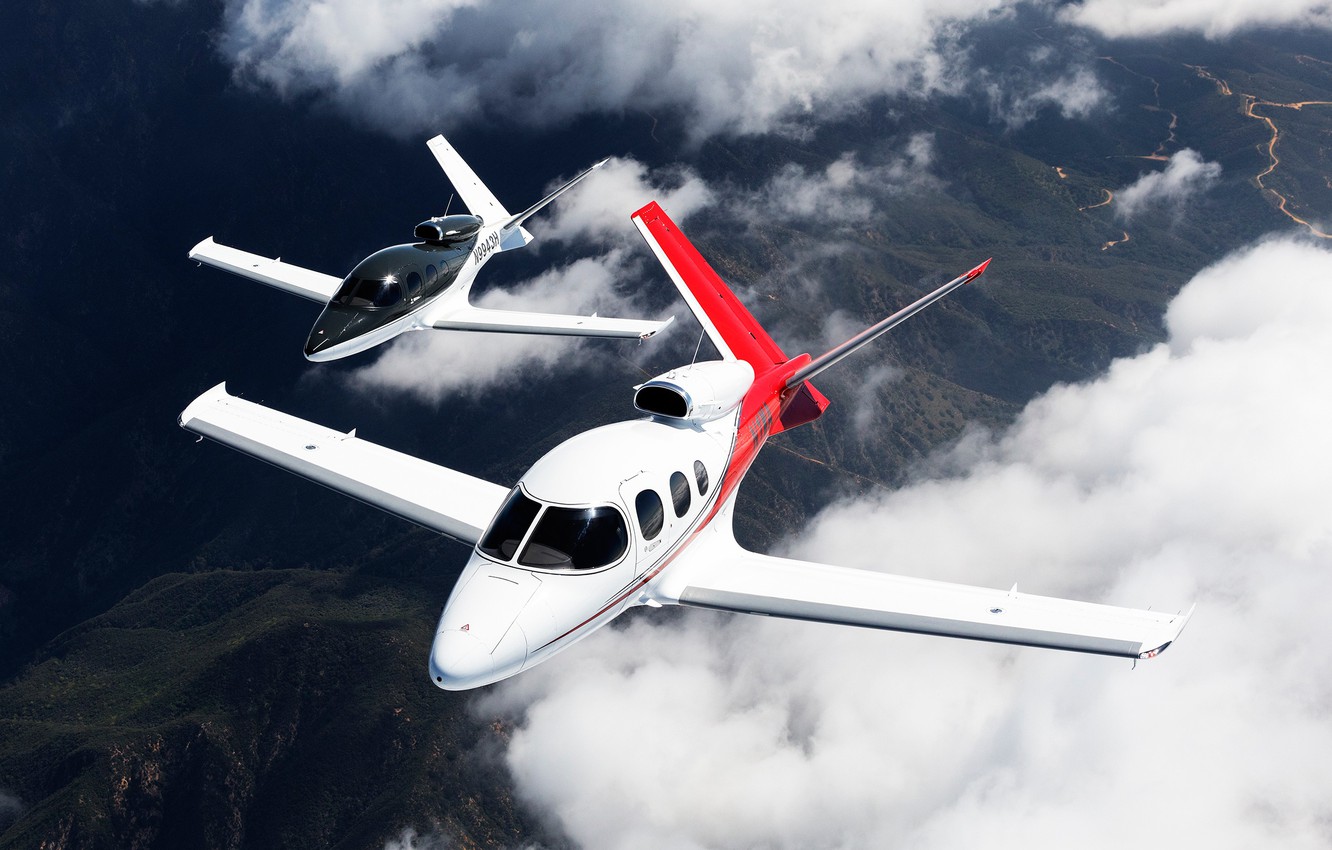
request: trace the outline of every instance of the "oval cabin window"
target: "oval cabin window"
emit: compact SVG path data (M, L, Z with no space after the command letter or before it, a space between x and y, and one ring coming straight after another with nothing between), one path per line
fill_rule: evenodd
M635 507L640 527L645 539L650 541L656 538L661 531L664 523L664 510L662 501L656 491L651 489L647 489L640 492L635 500Z
M677 471L670 476L670 489L674 510L677 517L683 517L690 507L691 497L690 489L688 480L683 473Z

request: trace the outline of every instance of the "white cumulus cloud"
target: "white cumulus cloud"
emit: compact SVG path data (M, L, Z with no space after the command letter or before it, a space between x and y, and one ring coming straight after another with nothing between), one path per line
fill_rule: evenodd
M978 841L999 848L1167 846L1322 848L1332 818L1332 672L1332 440L1332 334L1332 252L1297 240L1268 240L1200 272L1169 306L1169 340L1085 384L1057 387L1031 403L1009 430L974 434L932 465L935 474L897 492L832 505L788 546L796 556L909 574L1138 606L1200 606L1186 633L1164 656L1130 670L1126 661L698 611L645 613L488 692L477 708L518 718L507 758L521 794L585 847L949 848Z
M791 221L818 221L822 224L862 223L872 218L876 197L937 188L942 184L930 171L935 159L933 134L917 133L909 137L899 151L892 151L875 161L865 161L850 151L820 170L810 171L794 164L784 167L756 193L730 193L733 216L754 221L786 220Z
M1058 16L1064 21L1097 30L1104 35L1117 38L1142 38L1181 33L1200 33L1210 38L1223 38L1241 31L1267 27L1332 28L1332 4L1324 0L1083 0L1063 8Z
M907 93L923 96L961 84L956 26L1001 15L1014 0L917 0L872 4L841 0L813 4L792 0L752 0L744 3L693 0L667 5L640 0L614 4L572 0L555 7L532 0L400 0L371 4L342 0L228 0L222 48L241 77L289 94L314 92L326 95L380 125L406 134L478 118L503 118L524 125L547 126L587 113L672 108L688 109L692 131L698 139L719 132L765 132L839 114L871 95Z
M1145 174L1133 183L1116 193L1115 198L1117 215L1127 220L1152 207L1169 207L1177 210L1183 204L1215 183L1221 172L1220 163L1205 162L1198 153L1190 149L1183 149L1172 155L1163 171Z

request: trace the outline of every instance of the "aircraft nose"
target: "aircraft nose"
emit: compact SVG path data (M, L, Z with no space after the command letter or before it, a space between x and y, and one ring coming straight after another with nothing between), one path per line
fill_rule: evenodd
M307 359L316 362L330 359L324 350L334 345L338 340L338 334L321 322L311 331L304 348L304 354Z
M486 684L494 677L494 658L480 640L461 630L443 630L436 635L432 647L429 664L431 678L437 686L447 690L464 690Z
M310 333L304 348L305 357L315 363L335 359L338 355L329 354L330 349L358 335L362 329L358 322L359 316L356 312L330 305L320 315Z

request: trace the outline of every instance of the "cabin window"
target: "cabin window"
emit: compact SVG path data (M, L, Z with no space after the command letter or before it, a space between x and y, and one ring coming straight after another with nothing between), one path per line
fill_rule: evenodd
M695 476L697 483L700 496L706 495L709 485L709 478L705 465L700 461L696 460L693 465Z
M567 508L550 506L544 511L518 560L522 566L558 569L595 569L615 562L624 554L628 544L628 531L621 513L610 506L587 508Z
M406 286L409 297L415 298L419 294L422 281L421 275L414 271L409 273L406 279Z
M436 268L432 263L426 266L425 277L426 283L428 284L434 281L438 273Z
M664 510L662 501L656 491L651 489L647 489L640 492L635 500L635 506L640 528L646 540L653 540L660 534L664 521Z
M522 493L520 489L515 488L511 493L477 547L482 553L504 561L510 561L539 510L539 504Z
M688 480L683 473L677 471L670 476L670 490L676 517L683 517L690 507L691 495Z

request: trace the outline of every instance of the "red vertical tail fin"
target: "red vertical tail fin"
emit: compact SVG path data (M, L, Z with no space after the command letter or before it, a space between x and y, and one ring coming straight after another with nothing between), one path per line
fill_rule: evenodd
M654 200L634 213L632 220L723 358L747 361L758 376L768 372L775 366L787 363L790 359ZM781 412L771 432L786 430L817 419L829 405L829 400L810 384L804 383L784 400Z

